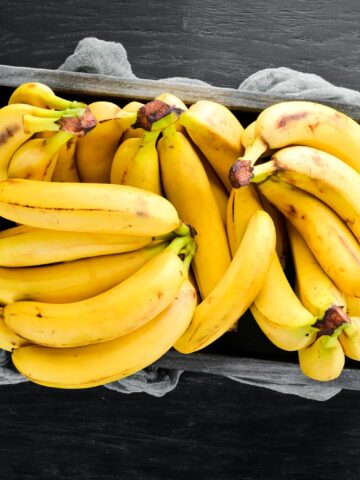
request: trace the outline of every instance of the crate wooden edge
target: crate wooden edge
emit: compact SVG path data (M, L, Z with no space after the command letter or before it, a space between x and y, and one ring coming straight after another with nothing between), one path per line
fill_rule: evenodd
M292 99L291 95L276 96L237 90L232 88L226 88L161 80L135 79L125 79L112 76L81 72L72 72L61 70L13 66L0 64L0 85L8 87L15 87L22 83L33 81L43 82L58 92L99 97L106 97L151 100L160 94L169 91L178 96L185 102L189 104L201 99L213 100L223 104L233 110L240 110L246 112L258 112L272 104ZM328 100L321 102L347 114L356 120L360 121L360 106L347 103L342 103ZM297 98L297 100L308 98Z
M121 79L111 76L87 73L5 65L0 65L0 85L6 87L15 87L24 82L37 81L45 83L57 92L83 96L106 97L149 100L166 91L170 91L181 98L186 103L192 103L201 99L214 100L234 110L249 112L258 112L274 103L291 99L291 96L273 96L239 91L235 89L141 79ZM308 386L330 386L353 390L360 390L359 370L346 367L340 377L330 382L316 382L304 376L301 372L298 365L281 361L263 360L245 357L237 357L220 354L196 353L184 356L173 350L171 350L152 365L164 368L173 368L188 371L238 377L244 380L281 385ZM349 115L356 120L360 120L360 107L353 105L328 101L322 103L327 104Z

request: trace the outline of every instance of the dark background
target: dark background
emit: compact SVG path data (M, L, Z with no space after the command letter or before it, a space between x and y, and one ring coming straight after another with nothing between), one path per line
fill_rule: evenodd
M360 393L345 390L327 402L317 402L241 384L219 376L184 372L176 390L159 399L142 394L123 395L102 387L83 391L66 391L47 389L29 383L0 387L0 478L17 479L140 479L209 479L276 480L299 479L354 480L360 477L359 449L360 445ZM0 63L4 64L55 69L73 52L79 40L88 36L124 43L134 72L138 77L155 79L174 76L198 78L220 87L236 87L249 75L262 68L283 66L320 75L334 84L360 90L359 33L360 7L358 0L336 2L300 0L293 2L278 0L273 2L248 0L200 1L93 1L0 1Z

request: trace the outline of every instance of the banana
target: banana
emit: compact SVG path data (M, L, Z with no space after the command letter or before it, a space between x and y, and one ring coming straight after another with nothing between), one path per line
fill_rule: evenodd
M345 357L343 349L338 338L326 335L322 335L313 343L307 347L298 351L299 365L302 372L305 376L318 381L328 381L333 380L340 376L343 370L345 363Z
M71 108L80 108L78 107L86 108L86 104L76 101L69 101L58 96L54 92L51 88L44 84L39 82L27 82L18 86L11 95L8 104L16 104L23 103L47 109L65 110Z
M119 106L111 102L101 101L90 103L89 107L98 122L95 128L85 136L77 141L75 156L76 160L76 165L81 181L91 183L108 183L110 180L110 173L112 161L124 130L124 126L122 122L113 117L122 112ZM104 122L101 121L110 119L112 120Z
M227 209L229 198L229 194L218 176L209 163L200 151L198 151L199 157L201 161L206 173L216 202L218 206L221 217L226 228L227 216Z
M36 132L25 132L23 124L23 118L27 115L33 118L41 119L42 124L38 131L52 130L54 126L54 122L58 121L64 113L59 111L44 109L25 104L11 104L0 109L0 180L6 179L8 174L8 167L11 159L15 151L25 142L30 139L31 135ZM55 129L59 129L59 125L55 125Z
M20 336L40 345L56 347L73 347L108 341L129 333L141 327L154 318L173 302L186 276L186 267L178 255L189 240L185 237L177 237L169 246L147 262L132 275L120 283L104 292L84 300L61 304L48 303L32 301L21 301L10 304L3 307L3 314L5 322L10 329Z
M339 158L356 170L360 172L360 144L359 140L360 134L360 125L348 116L328 106L309 101L286 101L272 105L261 112L256 120L254 140L251 146L247 148L245 158L253 163L266 151L270 149L279 149L291 145L300 145L313 147L331 154Z
M196 151L184 134L175 130L174 125L164 130L162 138L158 142L158 149L163 188L167 199L175 206L182 221L193 226L197 232L196 239L197 248L192 265L202 298L206 297L221 279L230 264L231 258L225 228L205 170Z
M188 110L188 108L181 99L176 96L173 94L168 92L165 92L156 97L156 99L162 101L170 106L172 106L180 109L184 111ZM176 130L182 132L182 133L186 133L184 126L179 123L176 123L175 126Z
M253 169L251 182L262 181L266 176L275 175L286 182L310 193L321 200L335 211L339 215L352 231L360 242L360 174L351 167L335 156L311 147L303 146L292 146L280 150L273 154L270 161L257 166Z
M0 349L2 349L10 352L14 349L23 346L31 344L29 341L22 338L17 335L9 329L2 318L0 318Z
M62 349L42 347L34 345L20 348L13 352L12 357L13 362L18 371L33 382L50 387L74 389L94 387L126 377L150 365L168 351L189 325L196 305L196 297L194 289L189 281L185 279L171 304L153 319L133 332L111 341L87 346Z
M241 139L241 143L245 150L250 147L253 142L255 135L255 128L256 120L252 121L246 128L245 126Z
M263 195L281 211L290 222L301 234L324 271L334 283L340 291L348 295L360 296L360 246L351 232L342 220L327 206L315 197L282 181L274 175L257 185Z
M270 320L262 314L260 310L258 310L254 302L251 307L251 312L260 328L265 335L274 345L283 350L288 351L297 351L311 345L315 340L318 329L311 325L295 326L281 325Z
M0 231L0 266L5 267L19 267L38 266L90 257L135 251L151 243L154 237L144 237L115 234L105 234L51 230L21 225Z
M360 297L357 297L346 295L345 296L347 308L347 312L350 317L360 317Z
M231 328L251 305L261 288L271 263L275 250L275 228L270 216L266 212L259 210L252 215L242 240L232 261L226 272L212 291L196 308L192 321L185 332L173 346L181 353L190 353L204 348L216 340Z
M173 205L166 199L158 195L133 187L121 185L86 183L54 182L39 182L35 180L17 179L11 179L0 182L0 216L17 223L42 228L71 231L102 233L116 233L129 235L150 236L157 236L169 233L180 225L179 217Z
M249 186L237 189L233 188L230 195L227 207L227 219L226 221L228 238L232 256L234 256L241 240L247 227L248 222L250 218L255 211L262 210L263 208L256 191L253 185L249 185Z
M137 128L130 126L124 130L124 132L121 138L121 143L127 139L130 138L137 138L142 137L142 136L145 131L144 129L139 127ZM137 113L140 108L144 106L144 104L140 102L134 101L127 103L123 108L123 111L131 113Z
M103 255L41 266L12 268L0 267L0 304L4 305L23 300L28 300L53 303L66 303L79 301L96 295L114 286L127 278L140 268L149 260L165 248L166 241L155 245L151 245L131 252L115 254Z
M127 185L143 189L154 193L160 195L162 194L158 153L156 147L156 142L160 132L144 132L141 138L131 138L122 142L115 153L111 167L110 182L114 184Z
M289 234L292 256L295 268L297 289L302 302L309 311L320 320L329 315L339 315L344 317L348 321L346 314L346 300L344 296L324 272L310 249L301 235L289 221L287 226Z
M77 170L75 159L76 141L77 141L76 137L72 137L59 150L53 174L52 175L51 180L57 182L79 182L80 180Z
M8 172L8 178L21 178L50 181L52 177L58 157L59 150L71 139L75 137L70 133L61 131L46 139L37 138L31 139L22 144L15 152L10 161Z
M263 318L272 323L285 327L294 327L298 328L311 326L315 323L317 319L302 303L297 297L288 280L283 270L277 255L274 255L270 267L257 296L254 300L254 304L256 311L260 313Z
M289 244L287 232L285 219L281 212L277 209L264 197L260 197L261 203L264 209L271 217L274 223L276 231L276 252L280 261L282 268L285 269L289 248Z
M205 156L221 179L228 191L231 192L231 186L229 182L228 175L229 169L234 162L243 152L243 148L241 140L244 129L233 113L226 107L216 102L205 100L200 100L190 106L189 110L182 113L179 119L179 123L185 127L189 135L193 141Z
M338 337L344 352L347 357L353 360L360 361L360 317L354 317L350 317L351 324L351 328L346 328L342 331Z

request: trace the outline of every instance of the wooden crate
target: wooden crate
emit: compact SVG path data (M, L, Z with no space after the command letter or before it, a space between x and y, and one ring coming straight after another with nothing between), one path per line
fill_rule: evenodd
M245 126L255 118L260 111L274 103L292 98L288 96L274 96L242 92L235 89L163 82L154 80L132 79L126 80L115 77L77 72L71 72L0 65L0 101L3 106L16 86L25 82L36 81L44 83L53 89L58 94L67 98L89 102L101 99L112 101L121 106L132 100L149 101L164 92L170 92L178 96L187 104L203 99L216 101L230 108ZM360 391L360 365L347 359L345 369L339 378L330 382L319 383L305 377L299 369L296 352L285 352L277 348L266 338L257 325L249 311L241 319L237 332L228 332L210 346L200 352L184 355L172 350L153 364L160 367L180 369L186 371L201 372L240 377L245 380L257 380L263 383L286 385L312 385L333 386ZM360 109L350 104L329 102L322 102L347 114L356 120L360 121Z

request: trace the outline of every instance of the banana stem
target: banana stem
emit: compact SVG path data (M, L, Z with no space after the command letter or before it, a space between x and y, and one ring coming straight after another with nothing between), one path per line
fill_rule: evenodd
M65 144L72 138L75 136L73 133L64 131L60 131L45 141L47 150L55 155L56 152Z
M165 139L171 139L173 135L175 135L177 132L175 125L176 124L173 124L168 126L162 131L162 135Z
M178 255L186 248L187 244L192 240L190 236L181 236L183 237L178 237L174 238L171 242L166 248L166 250L170 250L177 254Z
M39 132L52 131L60 131L60 126L56 123L60 116L52 118L44 118L26 114L22 117L23 127L24 133L31 134Z
M253 141L245 150L244 155L240 158L245 159L250 161L253 166L263 153L265 153L267 149L268 151L268 144L260 137L255 137Z
M188 244L185 250L185 257L183 261L183 262L187 275L189 274L189 270L190 268L191 262L196 252L196 245L195 240L191 239Z
M140 147L142 147L150 143L155 143L161 132L162 131L151 132L145 131L141 139L141 142Z
M277 171L276 162L272 160L256 166L253 166L249 160L239 159L234 162L229 171L229 180L231 184L234 188L240 188L248 185L251 183L260 183L264 181L267 177L271 175Z

